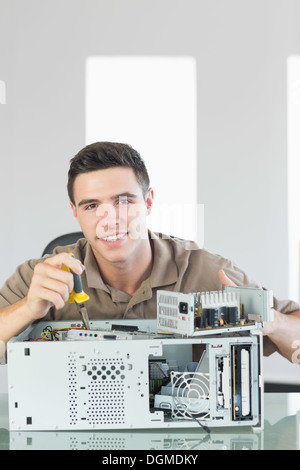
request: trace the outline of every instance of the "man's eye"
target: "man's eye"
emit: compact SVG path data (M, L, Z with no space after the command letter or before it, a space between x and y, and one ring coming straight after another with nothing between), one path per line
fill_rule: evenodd
M97 204L95 203L91 204L88 204L90 205L86 206L85 210L92 210L96 208L97 206Z
M124 198L120 198L118 202L119 205L126 205L130 203L130 201L126 198L122 199Z

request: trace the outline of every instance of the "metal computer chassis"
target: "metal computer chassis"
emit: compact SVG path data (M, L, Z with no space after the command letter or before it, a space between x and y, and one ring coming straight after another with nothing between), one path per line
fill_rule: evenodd
M261 372L261 335L258 330L228 336L220 335L196 338L177 337L156 334L156 320L127 320L118 323L136 326L129 339L122 339L123 331L118 335L111 332L111 322L91 322L91 332L87 332L79 338L80 328L75 336L68 338L67 330L55 340L38 340L45 327L61 329L73 327L72 322L37 323L9 342L7 351L9 392L9 416L10 430L106 430L165 428L176 429L203 426L209 427L246 426L261 428L263 421L263 388ZM155 368L160 373L154 379L149 372ZM163 373L161 363L166 364Z

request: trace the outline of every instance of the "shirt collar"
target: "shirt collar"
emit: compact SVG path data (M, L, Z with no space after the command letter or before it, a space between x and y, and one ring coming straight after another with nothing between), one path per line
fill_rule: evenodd
M151 283L152 287L156 287L169 285L175 283L178 278L178 268L175 259L175 255L172 246L172 244L168 242L169 237L149 231L149 234L152 248L153 258L153 264L151 276Z
M178 269L175 261L175 257L172 246L164 236L157 234L149 230L149 236L151 244L153 259L153 264L150 281L152 287L166 286L176 282L178 278ZM86 251L84 259L84 264L86 268L87 285L91 288L101 289L109 293L111 292L107 285L104 282L101 276L96 259L90 244L87 242L86 247Z

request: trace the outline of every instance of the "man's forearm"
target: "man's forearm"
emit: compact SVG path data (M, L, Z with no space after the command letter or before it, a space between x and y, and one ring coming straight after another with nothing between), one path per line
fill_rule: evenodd
M274 310L274 322L271 322L264 325L263 334L269 337L272 342L276 345L280 354L292 362L300 364L300 309L290 314L283 314ZM299 349L299 354L297 353L297 349Z
M26 302L26 296L25 298L12 305L1 309L0 312L0 340L6 344L12 337L18 334L26 328L31 322L30 316L27 311Z

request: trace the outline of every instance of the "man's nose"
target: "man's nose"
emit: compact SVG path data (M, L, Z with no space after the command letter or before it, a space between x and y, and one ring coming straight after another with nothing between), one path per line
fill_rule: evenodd
M96 216L100 218L99 223L103 226L111 226L116 224L118 217L116 209L113 204L103 204L99 205L96 212Z

